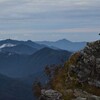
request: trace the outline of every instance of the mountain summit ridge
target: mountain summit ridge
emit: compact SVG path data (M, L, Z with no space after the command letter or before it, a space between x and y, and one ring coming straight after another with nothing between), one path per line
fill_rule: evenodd
M46 45L50 47L54 47L65 50L72 51L77 51L84 48L86 46L86 42L73 42L66 39L60 39L62 40L52 41L54 42L50 41L41 41L37 42L37 43Z

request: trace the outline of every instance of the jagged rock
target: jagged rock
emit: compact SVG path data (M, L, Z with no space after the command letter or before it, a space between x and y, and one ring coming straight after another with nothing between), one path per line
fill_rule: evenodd
M78 52L81 56L80 55L77 61L77 64L75 65L71 65L70 67L70 71L74 71L77 75L78 78L80 82L88 82L88 83L97 87L100 87L100 40L99 40L95 42L87 43L87 45L84 49L79 52ZM87 79L93 79L91 80L87 81L89 80Z
M99 80L95 80L91 79L91 80L87 82L91 85L93 85L100 88L100 81Z
M85 100L100 100L100 97L93 95L92 95Z
M79 97L83 98L87 98L90 94L86 92L81 90L82 89L75 89L74 91L74 95L76 98Z
M61 99L62 95L62 94L57 91L51 89L49 90L41 90L41 96L39 100L63 100Z
M75 99L72 100L88 100L86 98L78 97Z
M100 99L99 95L100 96L98 91L97 91L97 95L99 96L92 95L95 94L95 93L89 91L88 92L88 88L87 86L91 85L90 89L93 86L94 92L96 91L94 88L95 87L96 89L99 90L100 86L100 40L97 40L99 41L88 43L87 42L87 46L82 50L72 55L69 60L67 64L66 63L67 73L66 71L67 75L64 79L66 80L64 80L67 85L66 84L65 89L63 91L64 93L63 94L67 96L69 94L73 95L73 97L69 100L100 100ZM40 98L40 100L61 100L62 94L57 91L53 90L49 89L51 90L42 90L41 93L42 94ZM70 84L73 85L75 84L78 83L77 85L81 85L81 88L75 85L74 88L70 86ZM76 99L71 99L74 98ZM84 90L83 88L84 86ZM90 94L92 93L93 93L93 94ZM67 86L67 89L66 87Z
M92 95L92 96L87 97L89 98L78 97L75 99L72 100L100 100L100 97Z
M74 95L76 98L72 100L100 100L100 97L98 96L93 95L79 89L75 89L74 91Z

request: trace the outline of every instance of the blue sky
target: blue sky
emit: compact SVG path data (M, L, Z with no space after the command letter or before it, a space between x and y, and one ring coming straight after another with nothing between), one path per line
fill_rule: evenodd
M72 41L91 41L99 39L98 33L100 32L100 0L0 0L0 39L6 39L8 38L22 40L28 40L30 39L34 41L43 40L58 40L64 38L65 38Z

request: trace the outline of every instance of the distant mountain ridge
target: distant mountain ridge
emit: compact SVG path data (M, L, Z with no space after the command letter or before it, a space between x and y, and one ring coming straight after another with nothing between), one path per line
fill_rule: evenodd
M18 54L30 54L30 55L36 52L38 49L32 47L25 44L20 44L13 46L9 47L5 47L1 49L3 52L14 52Z
M38 50L43 48L46 46L38 44L29 40L27 41L21 41L15 40L7 39L5 40L0 41L0 51L3 52L1 51L5 52L3 51L8 52L12 52L20 54L32 54Z
M64 39L56 41L55 42L49 41L38 41L37 43L46 45L52 47L52 46L60 49L71 51L77 51L84 48L86 46L86 42L72 42L68 40Z
M7 39L5 40L0 41L0 47L1 45L0 54L0 72L3 74L7 75L11 77L11 76L16 77L24 77L30 74L31 75L33 73L37 73L41 70L42 71L46 65L55 64L59 64L67 60L72 53L72 52L64 50L62 49L72 49L67 46L72 46L73 50L77 50L76 49L80 44L83 48L83 45L81 44L83 43L85 46L85 43L82 42L82 43L74 43L69 41L65 39L54 42L50 42L50 44L54 44L51 46L51 45L39 44L35 42L29 40L27 41L22 41Z
M22 55L10 52L0 52L0 73L7 75L10 77L24 77L33 73L33 74L44 70L44 67L49 64L49 65L52 64L59 64L63 61L60 60L66 61L71 54L72 53L67 51L61 50L56 50L49 48L45 47L45 48L39 50L35 53L31 55Z
M11 52L15 51L15 53L17 53L21 54L22 53L23 55L22 51L23 51L27 54L31 54L36 52L36 51L41 49L45 47L48 47L54 49L60 49L70 51L72 52L77 51L82 49L86 46L86 42L72 42L68 40L64 39L53 42L51 41L42 41L34 42L30 40L25 41L21 41L9 39L4 40L0 41L0 51L4 50L5 51ZM20 49L20 45L24 46L22 47L24 48L21 47ZM17 47L17 51L16 49ZM26 49L26 53L25 51Z
M46 65L55 64L61 64L62 62L67 60L71 54L72 53L64 50L57 50L46 47L45 47L41 49L32 54L33 55L20 54L13 52L4 52L6 51L0 52L0 100L35 100L34 95L32 98L32 92L31 90L32 86L31 86L33 82L38 76L39 80L41 77L41 81L46 81L46 77L44 73L44 68L45 70ZM21 82L22 80L24 82ZM20 79L21 81L19 81Z
M1 40L0 42L0 46L4 44L10 43L11 44L18 45L19 44L23 44L36 48L40 49L44 47L44 45L41 45L34 42L30 40L24 41L15 40L9 39L5 39L7 40Z
M56 65L61 64L67 60L70 56L73 53L71 52L58 47L55 47L55 45L51 46L50 46L43 44L37 43L29 40L27 41L22 41L7 39L5 40L0 41L0 100L27 100L32 99L31 90L31 86L33 82L38 77L41 81L45 82L47 78L45 74L44 75L44 70L47 64L48 65L54 64ZM60 44L62 42L60 41L56 42ZM63 42L66 42L66 40L63 40ZM21 82L22 80L24 82ZM26 84L28 83L29 85ZM17 81L16 79L17 77ZM21 81L19 81L20 79ZM62 44L63 46L63 43Z

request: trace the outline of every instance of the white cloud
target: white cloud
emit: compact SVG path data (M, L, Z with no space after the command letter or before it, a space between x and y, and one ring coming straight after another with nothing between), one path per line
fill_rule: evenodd
M74 33L76 34L80 32L99 32L99 28L98 28L100 25L99 21L100 19L100 0L0 0L0 36L3 37L7 37L7 35L6 35L7 33L9 38L9 35L13 35L13 38L22 36L22 35L32 37L28 34L29 32L32 36L32 33L43 33L43 32L48 34L48 32L52 33L53 34L53 32L55 33L59 33L59 34L63 32L66 33ZM15 34L17 35L14 35ZM38 38L38 35L37 36ZM49 36L48 37L49 39Z
M63 29L49 29L51 30L47 29L48 30L42 29L37 30L35 29L14 29L7 31L9 30L0 30L0 34L21 34L25 35L30 34L28 35L32 34L30 35L35 34L42 33L40 34L46 33L44 34L51 33L93 33L94 32L99 33L100 32L100 28L71 28L65 29L67 28Z
M87 9L85 8L90 8L90 6L93 10L92 6L93 8L93 6L97 8L98 6L99 8L100 2L99 0L83 0L85 1L79 0L0 0L0 16L5 17L5 16L10 17L16 17L20 16L24 17L22 15L26 13L26 14L33 13L49 12L52 11L67 10L83 9L83 8Z
M30 39L34 41L41 40L55 40L53 41L64 38L68 39L72 41L91 41L99 39L97 32L96 34L97 30L98 32L100 28L94 29L96 28L92 29L84 28L80 28L78 29L71 29L55 30L24 30L26 29L18 30L12 30L8 32L9 31L3 30L5 31L0 31L0 39L6 39L8 38L22 40L28 40ZM95 33L95 29L96 31Z

